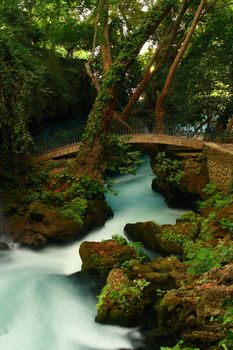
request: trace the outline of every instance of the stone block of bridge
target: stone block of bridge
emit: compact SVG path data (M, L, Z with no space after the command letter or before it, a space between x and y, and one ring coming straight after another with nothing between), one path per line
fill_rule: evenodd
M233 144L231 145L217 144L213 143L205 144L204 151L205 156L206 154L210 181L216 184L217 188L222 191L226 193L230 190L233 183Z

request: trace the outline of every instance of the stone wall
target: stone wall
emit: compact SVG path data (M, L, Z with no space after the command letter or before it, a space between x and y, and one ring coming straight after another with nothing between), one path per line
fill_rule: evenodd
M205 156L206 154L210 181L216 184L219 190L223 191L223 192L227 193L231 187L233 183L233 145L231 146L215 144L209 144L205 144L204 151Z

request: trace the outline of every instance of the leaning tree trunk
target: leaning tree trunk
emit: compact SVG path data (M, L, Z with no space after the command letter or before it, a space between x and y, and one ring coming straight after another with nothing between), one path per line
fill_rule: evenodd
M105 169L105 166L103 160L103 151L106 138L108 133L111 120L114 112L119 89L120 88L126 72L128 68L137 56L144 43L154 32L161 22L171 10L172 6L172 1L160 0L151 9L147 15L145 22L130 35L128 37L118 56L111 65L109 69L104 76L102 85L96 99L89 116L87 125L85 131L83 140L77 160L78 165L77 172L80 174L86 174L92 177L96 177L101 178L102 174Z
M165 35L169 38L166 40L168 41L164 40L159 44L150 60L145 69L143 78L140 82L121 113L120 117L123 121L127 120L138 100L150 81L154 78L169 57L173 56L177 49L177 47L173 47L175 40L177 37L181 22L185 14L188 7L188 4L186 0L184 0L181 10L172 26L170 32Z
M203 10L205 5L206 5L206 0L201 0L198 8L195 14L193 21L185 38L182 45L173 62L166 79L164 86L160 95L157 99L156 104L156 108L155 112L156 118L156 133L164 134L165 132L165 128L164 121L165 113L164 106L165 100L168 94L175 74L178 66L183 57L186 50L191 40L192 36L199 21Z

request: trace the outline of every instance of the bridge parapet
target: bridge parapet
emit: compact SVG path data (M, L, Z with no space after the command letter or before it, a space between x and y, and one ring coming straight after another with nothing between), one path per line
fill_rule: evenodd
M152 123L145 124L137 122L131 125L130 129L122 125L118 126L111 130L111 134L128 137L128 143L150 143L165 144L199 149L203 149L204 140L202 140L204 134L194 135L193 127L180 125L175 123L166 125L166 134L158 134L154 133L155 127ZM45 158L46 153L51 155L54 154L62 154L62 148L64 151L64 155L68 154L73 152L74 144L78 150L78 145L81 141L84 128L76 128L78 129L66 130L59 130L48 137L39 136L34 139L32 153L35 156L39 156ZM223 137L217 141L224 143L228 140ZM212 137L208 138L213 142Z
M165 135L161 134L138 134L130 135L129 133L127 141L129 143L154 144L158 144L171 145L185 147L197 149L202 150L205 142L203 140L193 139L185 137L181 137Z

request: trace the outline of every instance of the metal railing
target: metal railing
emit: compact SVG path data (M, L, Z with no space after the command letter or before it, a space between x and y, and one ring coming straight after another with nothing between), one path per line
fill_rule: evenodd
M79 128L60 130L57 131L48 136L41 135L34 137L33 142L31 153L36 156L56 149L75 144L81 141L84 130L84 127L79 127ZM164 134L169 136L184 137L198 139L210 142L223 143L233 143L233 134L225 134L215 135L214 131L209 133L201 131L196 134L193 125L184 125L176 123L169 120L165 122L165 130ZM115 125L110 126L110 133L116 135L150 134L156 134L156 125L152 122L144 123L139 120L129 124L130 128L121 124Z
M61 130L54 133L49 136L44 136L42 135L34 137L33 140L32 153L33 155L37 155L45 153L52 150L74 144L80 142L83 134L83 128L74 128L76 129L68 130Z

